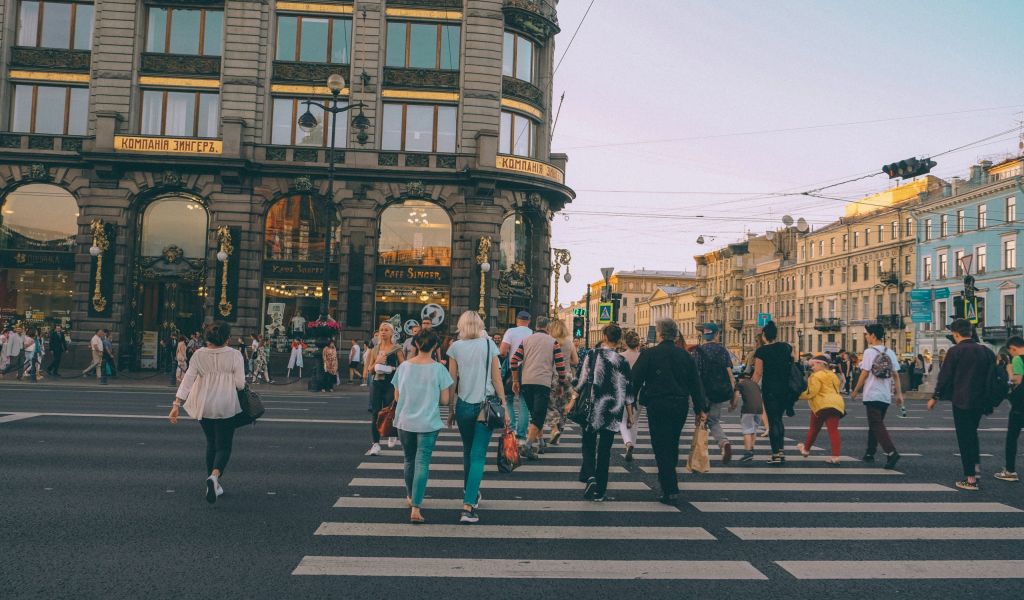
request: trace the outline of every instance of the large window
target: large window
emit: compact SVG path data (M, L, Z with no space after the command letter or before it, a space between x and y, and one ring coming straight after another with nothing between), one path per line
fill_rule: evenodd
M304 16L279 15L277 25L276 60L289 61L346 64L351 62L350 50L351 46L351 19Z
M1011 269L1016 269L1017 264L1016 249L1016 240L1012 238L1003 240L1002 244L1003 254L1003 268L1008 270Z
M929 256L924 256L922 262L922 281L930 281L932 278L932 258Z
M19 4L17 28L17 46L86 50L90 50L93 30L94 6L86 3L23 1Z
M534 75L535 45L531 40L516 33L506 31L504 35L503 52L503 75L515 78L532 83Z
M390 206L382 213L380 221L380 238L377 263L387 265L416 265L449 267L451 263L452 228L450 219L444 209L429 201L410 200Z
M272 205L267 214L264 239L264 256L267 260L290 261L305 261L322 262L324 257L324 241L325 225L322 211L311 195L293 195L279 200Z
M956 232L959 234L965 232L966 228L966 224L965 209L959 209L956 214Z
M17 188L3 200L0 212L0 249L15 250L73 251L78 228L77 221L79 210L75 198L63 188L46 184L29 184Z
M938 255L938 279L944 279L949 276L948 267L948 256L944 251Z
M222 55L223 11L202 9L150 7L149 13L146 48L146 52L192 55L218 56Z
M987 205L984 203L977 205L977 228L980 229L987 227Z
M219 111L219 94L189 91L144 90L143 97L141 133L147 135L185 136L207 138L214 138L218 136Z
M964 250L956 250L954 253L954 261L955 277L961 277L965 274L964 272L962 260L964 256Z
M932 230L933 224L931 219L926 219L924 222L923 241L927 241L931 240L932 234Z
M325 131L330 131L331 127L330 121L332 117L324 118L324 111L316 106L310 105L309 110L316 117L318 126L307 133L297 125L297 119L306 111L307 107L301 100L293 98L273 98L273 121L271 143L277 145L327 146L330 136ZM342 148L346 147L348 121L346 117L347 113L342 113L337 116L337 122L335 128L335 148ZM345 106L345 102L338 105Z
M165 248L173 245L181 249L185 258L198 259L205 258L207 243L207 228L208 222L206 208L193 198L185 196L168 196L153 201L146 208L143 218L140 255L150 257L162 255Z
M984 274L987 270L987 246L983 245L975 248L974 256L975 254L976 272L978 274Z
M940 216L940 237L944 237L948 236L949 232L948 228L949 222L949 217L946 213Z
M1012 222L1016 220L1016 196L1011 196L1006 199L1005 204L1005 222Z
M460 41L461 29L459 25L389 21L387 27L386 67L458 70L460 62Z
M513 112L501 111L500 124L499 153L531 157L536 156L535 147L537 132L537 125L533 120Z
M529 270L532 259L532 226L528 219L521 213L515 213L508 215L504 220L500 232L500 260L499 269L503 272L509 270L515 263L521 263Z
M11 130L15 132L67 135L85 135L88 116L88 88L23 84L14 85L14 97L12 105Z
M384 104L383 123L382 150L397 150L415 152L456 152L456 124L457 108L453 106L425 105L421 104L390 104Z

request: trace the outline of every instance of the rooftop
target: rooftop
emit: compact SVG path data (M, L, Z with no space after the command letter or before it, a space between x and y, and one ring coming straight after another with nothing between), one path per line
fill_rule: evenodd
M677 271L653 270L639 269L641 270L621 271L616 271L614 275L621 277L639 277L662 278L687 278L696 279L696 273L692 271Z

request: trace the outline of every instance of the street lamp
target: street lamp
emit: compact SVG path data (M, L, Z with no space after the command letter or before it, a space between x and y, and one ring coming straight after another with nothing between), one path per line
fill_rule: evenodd
M308 133L317 128L319 124L316 116L311 113L310 106L316 106L331 115L330 139L328 155L329 168L328 175L328 190L325 204L326 208L323 271L322 283L321 318L327 318L329 314L330 295L329 290L330 281L329 272L334 209L333 197L334 195L335 153L336 116L358 106L360 113L353 118L352 126L360 130L358 140L361 145L368 139L364 131L369 125L369 120L362 114L362 109L365 105L361 102L340 107L338 105L339 96L345 86L344 76L332 73L327 80L327 87L331 94L330 104L319 103L308 99L303 102L307 109L298 119L297 123L302 130Z
M553 257L552 266L554 273L554 299L549 315L555 318L558 306L558 298L559 280L561 277L561 269L563 265L566 267L565 280L568 284L571 280L571 276L568 269L571 261L571 255L569 251L565 249L552 248Z

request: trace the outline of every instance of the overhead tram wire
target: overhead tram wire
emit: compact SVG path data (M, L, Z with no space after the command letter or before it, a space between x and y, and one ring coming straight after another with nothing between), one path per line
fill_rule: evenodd
M575 39L587 18L588 15L596 0L591 0L591 1L566 47L552 72L552 76L556 73L565 57L572 46Z

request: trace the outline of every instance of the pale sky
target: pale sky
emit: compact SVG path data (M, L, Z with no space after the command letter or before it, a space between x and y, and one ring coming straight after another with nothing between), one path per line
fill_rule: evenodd
M586 283L600 279L599 267L693 270L693 256L776 226L785 213L820 226L841 216L845 202L805 197L762 197L769 193L803 191L880 170L883 164L943 152L1017 127L1024 116L1024 34L1024 2L877 1L597 0L554 78L555 109L563 91L565 99L553 138L553 151L568 153L567 184L577 191L577 200L555 217L553 246L571 251L573 282L559 285L562 304L585 294ZM1018 130L938 158L933 174L943 178L967 175L969 165L986 158L997 162L1018 151ZM556 59L561 56L591 0L560 0ZM894 185L882 174L821 193L855 200ZM626 213L633 216L591 215L587 212ZM704 246L695 243L700 233L708 240Z

